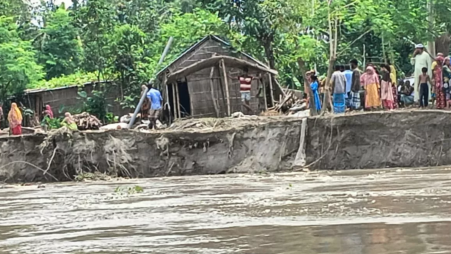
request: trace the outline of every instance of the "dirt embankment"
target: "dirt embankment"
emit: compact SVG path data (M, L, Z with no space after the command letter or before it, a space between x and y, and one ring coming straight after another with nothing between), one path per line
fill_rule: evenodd
M250 117L238 119L195 119L178 122L166 130L154 131L135 131L123 130L69 133L60 131L43 134L18 137L0 137L0 181L55 181L72 180L78 175L95 172L106 173L113 176L140 177L183 175L217 174L233 172L250 172L287 170L292 168L292 162L299 148L302 119L286 117ZM451 165L451 112L428 110L424 111L406 111L380 112L335 116L308 118L305 144L306 164L309 169L362 169L396 167L417 167Z
M182 121L173 125L170 129L158 131L134 131L126 130L79 132L54 131L47 134L27 135L20 137L0 137L0 180L14 182L27 181L55 181L72 180L78 175L96 171L113 175L129 177L144 177L177 175L216 174L232 172L274 171L289 168L290 164L282 163L296 154L299 146L300 126L300 119L283 117L251 117L238 119L210 119Z
M451 112L435 110L409 110L407 111L377 112L351 115L308 119L307 142L306 147L307 164L311 164L311 168L318 169L362 169L396 167L421 167L447 165L451 165Z

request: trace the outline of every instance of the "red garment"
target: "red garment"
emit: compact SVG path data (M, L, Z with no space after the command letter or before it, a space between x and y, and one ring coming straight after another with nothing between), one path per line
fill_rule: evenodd
M22 133L22 129L20 124L15 127L11 129L12 136L13 135L21 135Z
M240 87L240 91L242 92L246 92L251 90L252 77L239 77Z
M49 116L49 118L53 119L54 117L53 111L52 110L50 106L51 105L46 105L46 110L44 111L47 116Z
M394 108L394 104L393 101L383 100L382 101L382 105L385 109L389 109L390 110Z
M443 57L437 57L436 62L437 63L434 68L433 72L433 76L435 81L436 99L436 108L439 109L443 109L446 107L445 94L443 90L443 79L442 81L443 75Z
M446 107L445 94L443 90L444 89L436 89L436 108L439 109L444 109Z

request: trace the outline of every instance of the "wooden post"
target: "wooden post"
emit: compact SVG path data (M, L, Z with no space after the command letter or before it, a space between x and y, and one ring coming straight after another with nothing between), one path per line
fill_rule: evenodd
M260 84L261 85L263 90L264 104L265 111L267 111L268 107L267 109L267 103L266 90L266 86L264 82L260 79L258 80Z
M223 82L220 77L218 80L220 85L220 90L222 98L222 106L225 112L227 110L226 105L225 95L224 92ZM218 72L221 77L222 75L220 74L220 70L218 67ZM221 115L222 116L223 116L222 112Z
M212 102L215 110L216 116L218 119L219 117L219 111L217 103L217 102L216 98L215 100L214 89L213 79L214 71L215 66L211 67L210 76L210 86L211 90Z
M181 113L180 100L179 95L178 84L175 82L174 84L176 89L176 93L177 105L178 118L181 118Z
M224 60L221 60L222 69L224 82L226 94L227 98L226 97L227 103L227 116L230 116L231 114L230 103L230 99L228 83L228 79L225 65Z
M269 80L270 91L271 103L271 107L273 107L275 103L274 97L274 93L272 81L272 76L269 72L268 74Z
M176 90L174 83L170 84L172 85L172 89L173 99L172 98L173 104L173 109L174 119L175 119L179 118L177 116L177 110L176 93L175 88Z

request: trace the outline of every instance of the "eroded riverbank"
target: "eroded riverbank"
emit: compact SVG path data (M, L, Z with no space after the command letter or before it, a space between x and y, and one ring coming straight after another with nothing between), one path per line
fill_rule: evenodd
M193 119L178 122L176 126L168 130L156 131L139 131L121 130L67 133L63 132L17 137L0 137L0 181L18 182L69 181L86 173L98 172L120 177L141 178L168 176L201 175L236 173L274 172L300 170L299 165L312 169L359 169L438 166L451 165L451 112L435 110L412 110L410 111L368 112L360 114L325 116L306 119L306 127L304 143L305 155L293 168L294 160L299 154L302 132L302 119L294 117L261 117Z
M139 253L285 253L327 253L331 254L352 253L378 254L383 253L450 253L451 221L451 170L442 168L427 169L402 169L331 172L293 173L261 175L226 175L158 178L109 182L48 184L43 188L32 186L6 186L0 190L0 253ZM143 193L118 194L115 190L119 187L137 186L143 187Z

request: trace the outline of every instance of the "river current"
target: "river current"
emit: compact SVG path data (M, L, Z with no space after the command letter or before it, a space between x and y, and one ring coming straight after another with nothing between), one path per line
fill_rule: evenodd
M395 253L451 253L451 170L444 168L404 169L295 173L174 177L131 180L120 179L105 182L38 184L28 186L10 185L0 185L0 254L55 253L157 253L203 253L207 254L238 253L277 254L312 253L337 254L345 253L368 254Z

